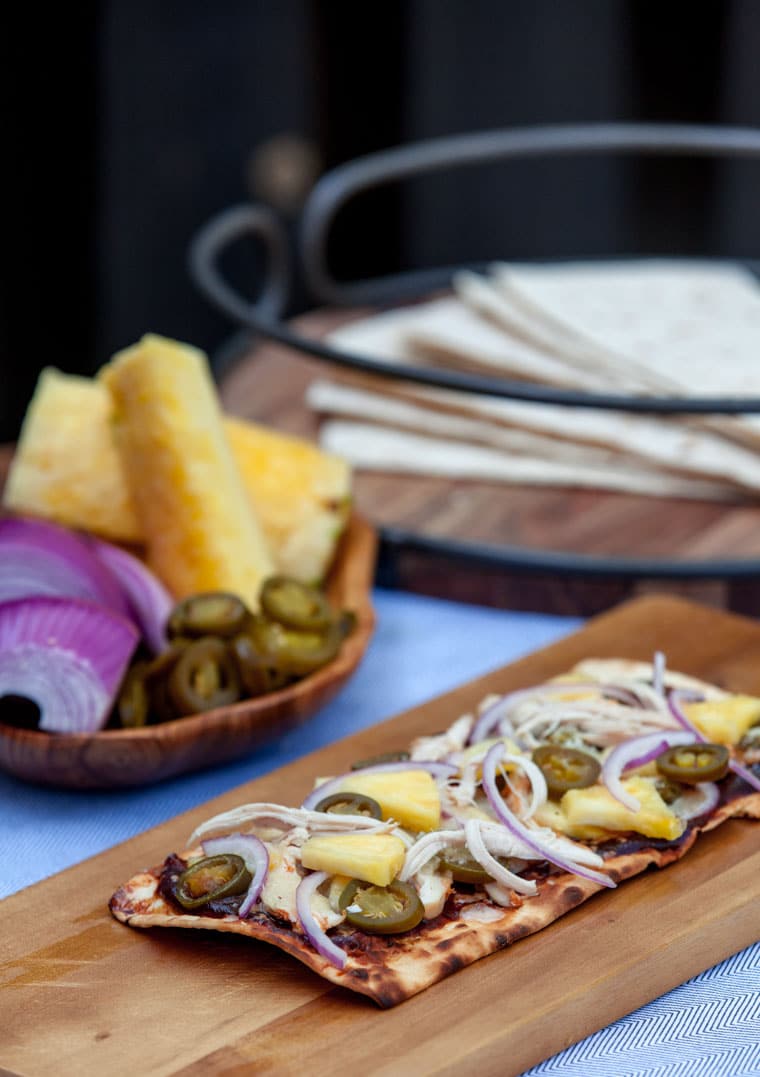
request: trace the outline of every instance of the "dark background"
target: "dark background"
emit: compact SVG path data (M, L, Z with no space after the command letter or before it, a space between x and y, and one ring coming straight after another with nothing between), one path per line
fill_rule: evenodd
M0 300L0 441L14 438L38 372L46 364L90 374L113 353L150 330L189 340L214 354L233 329L197 295L185 269L188 242L201 224L229 205L253 199L271 202L295 227L300 201L319 172L366 152L426 137L505 126L614 120L686 121L760 126L760 78L755 71L760 35L760 6L751 0L692 3L673 0L389 0L359 4L342 0L233 0L222 3L109 0L17 12L16 29L4 35L3 73L7 114L4 182L5 238ZM338 220L331 249L332 269L344 277L378 274L394 269L488 258L625 252L760 255L759 166L718 162L581 159L553 164L533 161L437 176L359 198ZM247 252L229 266L237 281L253 294L262 271L255 255ZM291 313L310 305L303 288L296 286Z

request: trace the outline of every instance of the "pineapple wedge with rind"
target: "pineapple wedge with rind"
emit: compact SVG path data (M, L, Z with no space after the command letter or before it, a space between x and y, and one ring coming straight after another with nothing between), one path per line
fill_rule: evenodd
M102 382L48 368L42 372L29 405L4 492L3 504L12 511L37 516L74 528L91 531L113 541L138 545L144 540L113 437L114 405L110 392ZM261 523L277 572L309 583L323 580L351 509L351 475L348 463L304 440L227 416L223 425L249 497Z
M249 500L223 428L220 407L205 355L197 349L150 334L134 346L116 355L99 375L113 396L115 407L115 435L121 461L145 541L148 563L177 597L221 589L238 595L253 609L257 609L260 585L275 569L260 523Z
M140 525L125 481L112 431L113 404L110 395L103 385L89 378L65 374L54 368L45 368L41 373L26 414L3 494L3 505L14 512L40 516L65 526L94 532L110 540L137 544L141 538Z
M309 870L324 871L331 875L348 876L380 886L387 886L395 879L404 863L405 847L400 838L388 833L351 833L332 835L319 835L309 838L301 848L301 863Z
M440 824L441 807L439 794L434 778L427 770L411 770L369 772L355 771L344 780L336 791L363 794L373 798L380 805L383 819L393 819L405 828L414 831L430 831L438 828Z
M228 417L225 421L225 431L244 481L275 557L278 571L308 583L320 583L326 574L339 537L346 525L351 507L350 493L351 477L349 464L338 456L324 452L305 440L267 429L261 426Z

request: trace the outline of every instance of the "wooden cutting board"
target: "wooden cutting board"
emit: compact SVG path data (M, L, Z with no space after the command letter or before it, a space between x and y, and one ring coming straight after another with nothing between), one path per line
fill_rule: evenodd
M669 597L649 597L615 609L559 643L233 791L0 903L0 1066L3 1073L42 1077L62 1074L276 1074L345 1075L517 1074L758 939L757 899L760 895L760 824L734 820L701 839L682 862L598 895L542 932L464 970L390 1011L381 1011L365 998L332 986L273 948L246 939L175 930L136 931L112 920L105 906L113 890L141 867L160 862L169 851L181 848L192 827L211 814L248 800L301 801L316 774L340 773L356 758L405 744L410 737L441 728L488 693L535 683L591 655L650 659L655 648L665 649L671 666L742 691L760 693L760 625Z
M354 487L357 510L377 528L393 528L434 540L478 542L498 550L509 548L578 554L596 558L615 557L690 560L760 559L760 502L728 504L692 500L652 498L596 490L525 486L491 482L362 471L356 473ZM383 581L406 590L500 607L575 615L593 615L632 595L657 591L677 592L700 602L745 613L760 611L760 582L743 580L733 583L720 579L693 581L574 577L561 572L524 573L386 545L380 549ZM305 388L316 378L340 379L345 376L338 367L310 359L278 345L263 342L221 373L221 395L227 410L316 440L320 421L303 403ZM296 319L293 326L305 336L323 338L333 329L372 311L317 311ZM382 391L383 379L376 379L377 390Z

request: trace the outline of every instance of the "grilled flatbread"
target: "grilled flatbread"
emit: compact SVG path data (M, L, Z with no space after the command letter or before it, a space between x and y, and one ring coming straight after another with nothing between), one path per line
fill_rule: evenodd
M240 934L275 945L333 983L371 997L381 1007L393 1006L471 963L545 927L598 892L653 867L664 867L683 857L702 834L734 816L760 817L760 699L732 694L685 675L665 672L657 658L652 665L621 660L588 660L566 677L502 699L488 698L474 715L460 716L446 732L414 742L408 763L374 764L318 787L300 810L268 805L246 805L204 823L189 840L190 849L134 876L112 896L110 907L116 918L134 927L182 927ZM358 906L337 899L348 879L328 869L311 909L318 924L316 935L301 923L293 894L317 870L307 855L310 840L351 832L366 844L374 836L402 835L406 849L400 876L417 892L425 917L409 929L384 935L362 929L343 917ZM189 912L180 902L183 873L228 841L237 848L241 834L261 843L269 852L269 869L259 897L245 917L238 914L243 896L221 898ZM382 802L384 787L400 812L398 794L412 774L418 789L420 772L434 780L443 810L435 828L400 827L383 806L383 819L314 809L314 797L338 787L345 801L369 782ZM448 839L469 857L473 868L482 852L473 832L501 856L512 846L511 857L499 861L515 880L515 890L483 873L481 879L452 879ZM581 752L605 764L600 777L568 793L557 792L557 759L567 761L567 752ZM697 782L686 771L701 747L704 756L729 754L729 770ZM636 813L611 796L616 772L629 794L635 789L641 808ZM660 775L661 747L671 741L680 780ZM548 854L544 859L509 831L510 818ZM546 745L553 750L540 771L531 760ZM506 806L507 823L494 811L493 794ZM357 863L358 885L382 891L360 875L367 868ZM627 756L631 769L610 766L619 756ZM338 961L320 945L326 940L338 954ZM503 783L496 789L490 778L498 771Z

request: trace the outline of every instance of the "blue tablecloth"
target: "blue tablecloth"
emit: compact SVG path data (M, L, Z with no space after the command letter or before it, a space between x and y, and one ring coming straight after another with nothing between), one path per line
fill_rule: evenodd
M10 894L255 777L359 729L364 728L557 639L579 626L577 619L499 611L384 591L375 591L378 628L363 665L336 700L306 726L239 763L167 782L157 788L104 794L44 790L0 774L0 898ZM657 1075L661 1077L734 1077L760 1075L760 945L756 945L529 1071L531 1075L556 1073L569 1077Z

